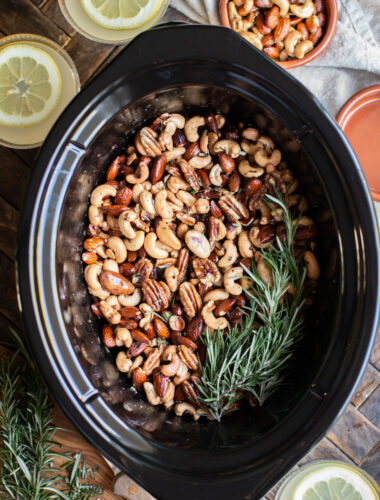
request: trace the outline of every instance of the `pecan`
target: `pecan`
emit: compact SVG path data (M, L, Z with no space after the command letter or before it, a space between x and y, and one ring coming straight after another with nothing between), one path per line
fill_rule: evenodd
M210 205L210 207L211 213L214 217L219 219L223 217L223 213L222 211L215 200L211 200Z
M102 340L105 346L109 348L112 348L116 346L116 341L115 334L111 326L107 324L103 326L102 331Z
M163 176L165 171L166 161L166 156L163 154L155 158L152 168L151 167L150 177L152 184L155 184L160 181Z
M144 280L142 284L142 288L144 295L145 300L152 309L158 312L167 309L169 304L170 295L170 291L167 285L163 281L159 282L153 279L148 278Z
M208 219L208 238L211 250L212 251L214 250L218 236L218 219L211 215Z
M180 251L178 258L177 267L179 270L178 279L178 283L181 283L184 279L185 278L189 262L189 250L186 248L182 248Z
M104 245L105 244L105 240L103 238L97 237L93 237L91 238L87 238L84 242L83 246L85 250L89 251L93 251L97 249L99 247Z
M137 329L134 329L130 332L133 339L138 342L142 342L148 344L149 344L149 339L147 335L141 331ZM140 310L139 312L141 313Z
M220 278L220 274L218 268L211 260L202 258L195 258L192 263L194 271L197 277L201 283L207 286L212 286Z
M196 222L196 219L192 216L182 212L178 212L176 215L177 219L178 219L189 226L194 226Z
M178 352L181 359L190 369L194 371L198 370L199 362L198 364L198 359L196 355L190 348L185 345L180 345L178 348Z
M142 281L150 277L152 273L154 266L152 261L147 258L143 257L142 256L135 264L135 273L133 281Z
M171 337L171 342L175 345L184 345L188 347L192 350L194 351L198 348L197 344L190 339L190 338L183 336L178 332L172 332Z
M240 219L248 217L249 213L248 209L233 195L229 193L222 195L219 201L219 205L220 207L226 215L229 220L236 221Z
M122 275L116 272L112 271L102 271L100 275L100 282L103 288L107 290L111 293L115 295L129 295L133 293L134 287L132 283L126 278Z
M141 367L138 367L133 370L132 377L132 383L135 388L136 386L136 389L141 390L143 386L143 385L147 380L147 376L145 372L143 371Z
M106 180L109 181L114 180L117 176L119 172L121 164L126 162L126 155L121 155L117 157L116 157L109 167L108 167L106 175Z
M157 335L162 338L167 339L170 337L170 333L168 328L166 324L161 319L156 316L153 319L154 330Z
M187 148L185 153L183 157L185 159L184 160L188 161L193 157L198 155L201 152L198 141L193 143L192 142L188 148Z
M198 292L193 284L189 282L183 282L179 288L179 292L180 300L184 308L184 310L188 317L191 318L195 316L200 310L202 305L202 301L200 296Z
M137 342L133 342L127 352L129 357L136 357L140 355L145 349L147 346L147 344L145 343Z
M207 190L202 190L197 192L195 195L198 198L205 198L211 200L220 198L221 194L219 191L214 190L210 189L205 189Z
M143 366L143 370L149 375L151 374L153 370L159 366L160 362L161 351L157 348L153 348L150 352Z
M146 156L153 157L160 155L162 151L161 147L159 143L156 139L158 135L151 127L145 127L140 130L136 136L135 143L136 148L138 152L142 155ZM138 160L141 161L141 159Z
M164 397L167 391L170 379L162 373L158 372L153 375L153 384L156 392L159 397Z
M171 165L166 167L166 171L172 175L172 176L177 177L181 177L182 179L182 175L180 170L177 166Z
M182 383L182 388L187 400L192 404L195 406L199 407L201 406L198 400L198 395L194 388L194 386L187 380Z
M129 320L127 319L132 319L138 321L143 318L142 317L142 313L139 308L132 306L125 306L120 309L119 312L122 317L123 318ZM142 342L146 340L138 340ZM139 339L134 339L137 340Z
M89 265L92 264L96 262L98 258L97 254L93 252L87 251L82 254L82 260L84 263Z
M228 187L230 191L235 192L239 191L241 184L241 176L238 171L234 171L228 180Z
M182 173L186 180L190 185L193 190L198 191L200 188L198 177L193 166L192 166L185 160L182 159L178 161L178 164L182 172Z

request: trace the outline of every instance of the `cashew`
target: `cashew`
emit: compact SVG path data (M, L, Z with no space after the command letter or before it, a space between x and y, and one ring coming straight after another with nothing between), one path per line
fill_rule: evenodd
M272 286L273 280L272 272L270 268L266 262L265 263L264 259L260 258L257 264L257 271L260 277L264 283L270 285L268 286Z
M247 231L243 231L239 234L238 241L238 246L240 255L244 258L253 258L255 253Z
M184 205L182 201L177 198L176 194L168 190L167 193L167 198L169 201L170 202L169 205L172 206L173 210L175 211L179 210L183 210Z
M87 281L88 286L95 290L100 289L102 288L99 280L99 276L102 270L102 263L98 262L89 265L85 268L84 272L84 276L86 283Z
M225 238L227 230L226 227L221 219L215 218L216 230L217 230L216 239L217 242L222 240Z
M268 156L264 149L260 149L255 152L254 157L255 160L257 164L261 167L266 167L270 164L274 165L272 166L277 166L281 161L282 156L280 151L276 149L277 150L274 150L270 156Z
M224 127L226 121L225 117L220 114L216 114L215 117L217 124L218 129L220 129ZM252 1L253 4L253 0L249 0L247 1Z
M146 303L142 303L138 306L140 310L144 315L144 317L140 320L139 324L140 328L146 329L153 319L153 311L151 307Z
M166 123L166 125L165 129L168 133L172 135L175 133L176 129L183 129L185 124L185 119L182 115L174 113L170 114L168 118L165 123Z
M104 228L105 230L107 225L104 219L104 212L94 205L90 205L88 212L88 215L90 223L96 226L99 226Z
M290 56L294 56L294 50L298 42L299 43L302 39L302 33L301 33L296 30L292 31L286 36L285 41L285 49L288 55Z
M135 237L136 236L136 232L131 225L131 221L137 219L137 215L134 211L130 210L126 210L128 211L123 212L119 215L118 222L119 228L123 235L127 238L131 239Z
M117 311L115 307L112 306L112 302L110 303L106 302L105 300L101 300L99 303L99 307L103 315L107 320L110 324L119 324L121 320L121 316L119 312ZM119 304L118 305L120 308Z
M256 32L244 31L240 31L240 35L259 50L263 50L263 44L260 37L260 34Z
M88 286L88 292L92 295L100 299L101 300L105 300L110 294L110 292L102 288L98 289L93 289L92 287Z
M208 156L196 156L192 157L189 161L189 163L193 168L198 169L202 169L208 166L212 161L212 160L211 156L207 155Z
M172 219L174 215L174 212L172 207L167 201L168 192L165 190L161 190L163 191L158 192L155 197L155 209L158 215L159 215L164 219Z
M177 237L175 233L165 221L161 220L158 225L156 229L156 233L160 241L171 248L175 250L180 250L182 245L180 240Z
M144 243L145 235L144 231L137 231L135 237L131 239L125 239L124 242L126 249L130 251L136 251L140 249L143 245Z
M170 161L176 160L182 156L183 156L186 151L186 148L184 147L177 147L172 150L173 151L168 151L164 153L166 158L167 163L172 162Z
M285 17L288 15L289 9L290 3L289 5L289 0L272 0L274 4L278 6L280 9L280 15L281 17Z
M177 198L187 206L190 207L194 205L197 200L192 194L186 191L180 190L177 193Z
M165 182L161 181L153 185L150 191L152 195L155 195L160 191L164 189L164 183ZM139 185L135 185L134 188L137 186Z
M222 317L216 318L212 312L216 306L214 301L210 299L203 307L201 313L206 325L211 328L215 330L220 330L224 329L228 326L228 322L226 318Z
M127 373L130 369L132 364L132 360L131 359L127 357L127 353L125 351L121 351L117 354L116 359L116 365L119 371L123 373Z
M209 143L208 130L204 130L201 136L199 143L200 149L203 153L207 155L209 153L208 144Z
M242 287L234 281L241 277L244 272L242 267L238 266L230 269L225 272L223 278L224 286L227 292L232 295L241 295L242 291Z
M172 265L166 268L164 272L164 277L169 287L170 291L174 292L177 290L178 286L179 269Z
M118 298L119 301L122 306L137 306L141 301L141 291L137 288L136 287L132 295L119 295Z
M181 190L187 191L187 190L190 186L185 180L180 177L174 176L170 176L167 183L167 187L169 191L173 193L177 193L180 189Z
M243 138L253 142L256 142L258 139L260 135L259 131L257 129L253 128L248 128L243 130L241 135L242 135Z
M240 162L238 169L241 175L242 175L247 178L252 178L259 177L264 174L264 169L262 168L258 168L251 166L249 162L246 160L244 160ZM260 150L256 151L259 152Z
M171 357L171 360L169 364L163 365L161 366L160 370L162 374L166 376L171 377L176 375L180 367L180 360L177 354L173 353Z
M310 40L304 40L297 45L294 50L294 54L296 58L301 59L309 52L313 50L314 46L313 42Z
M268 224L271 217L271 210L269 206L262 200L261 200L257 208L261 213L260 223L261 225L265 225Z
M154 217L156 216L156 212L153 201L152 193L148 191L145 190L140 193L139 200L140 203L143 208L150 216Z
M175 385L171 382L169 382L168 385L166 392L162 398L162 403L164 404L165 408L169 408L174 405Z
M134 370L138 367L142 365L144 361L144 359L141 355L136 357L135 357L130 368L128 372L128 377L130 378L132 375Z
M117 263L114 259L108 259L104 261L103 262L103 269L104 271L108 271L119 272L119 267ZM124 243L123 244L124 246Z
M290 9L291 13L298 17L302 19L306 19L313 15L314 13L314 4L313 0L305 0L304 4L299 5L295 4L290 5Z
M194 230L199 232L203 234L207 233L206 232L206 226L204 222L198 221L193 227Z
M133 341L132 337L128 329L123 327L118 327L115 329L116 339L116 345L119 347L124 346L128 348L132 345Z
M181 417L184 413L188 413L192 415L194 419L194 420L198 420L200 416L200 415L197 414L197 409L192 404L185 402L181 402L183 403L177 403L175 406L174 411L176 415Z
M172 355L175 353L177 353L177 346L175 345L170 345L164 350L161 356L161 358L163 361L167 361L172 359Z
M119 264L125 261L127 257L127 252L126 248L122 239L116 236L112 236L108 239L107 244L107 245L114 253L116 262Z
M194 116L186 122L185 127L184 125L184 130L186 137L189 142L195 142L199 140L198 128L205 125L205 121L204 117L200 116Z
M211 168L209 175L209 179L212 184L219 187L223 185L223 180L221 176L222 170L222 169L218 163Z
M312 218L306 216L302 216L301 218L292 220L292 225L294 226L298 225L301 226L313 226L314 224L314 222Z
M229 297L229 293L224 289L213 289L205 294L204 298L204 302L215 301L213 302L227 299Z
M144 162L140 162L135 172L126 176L126 181L131 184L139 184L145 181L149 178L149 169L148 165Z
M146 183L142 183L140 184L135 184L132 189L132 198L135 203L138 203L141 192L143 192L145 189L144 184Z
M235 263L238 257L238 252L235 244L230 240L226 240L225 242L224 240L223 246L226 250L226 251L223 257L218 261L217 265L220 267L225 268L229 267Z
M104 184L97 186L93 191L90 200L91 200L91 204L97 207L98 207L102 206L104 198L108 197L112 197L116 196L117 192L116 188L108 184Z
M150 404L155 406L160 404L161 403L161 399L157 394L152 383L150 382L145 382L143 385L146 396Z
M109 306L118 311L121 307L117 296L115 295L110 295L105 301Z
M162 149L163 150L167 149L165 150L171 151L173 148L173 141L172 136L166 129L161 132L159 136L158 141Z
M227 139L224 139L217 142L214 147L214 150L216 153L221 152L225 152L225 153L233 158L237 158L238 157L241 150L240 145L235 141Z
M259 238L260 228L258 227L252 227L249 232L249 239L253 245L257 248L268 248L272 245L272 241L268 241L267 243L262 243Z
M314 280L318 280L320 276L320 270L318 262L313 252L310 251L306 251L304 255L304 260L306 265L307 273L308 278Z
M164 259L168 257L169 255L168 251L167 251L163 249L158 246L157 235L153 232L149 232L145 237L144 243L144 247L149 256L150 256L156 259Z

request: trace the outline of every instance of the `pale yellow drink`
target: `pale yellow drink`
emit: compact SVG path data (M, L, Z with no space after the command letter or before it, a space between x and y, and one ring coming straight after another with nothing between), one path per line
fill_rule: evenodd
M97 5L105 0L94 0L93 3L86 0L58 0L61 9L68 22L80 33L87 38L103 43L116 44L122 44L126 43L143 31L148 29L156 24L164 14L168 4L168 0L130 0L136 7L136 12L128 13L131 25L128 29L124 29L115 23L114 27L106 26L107 24L105 16L97 19ZM151 4L152 8L148 8Z
M319 500L344 500L348 498L351 500L380 500L380 491L378 486L374 480L367 474L359 468L350 464L338 461L330 460L324 460L310 463L304 466L299 470L292 474L281 486L276 495L275 500L315 500L317 493ZM338 493L334 490L330 491L331 484L338 486ZM343 487L340 491L339 487Z
M27 60L34 59L38 64L50 66L50 69L55 68L57 75L51 82L52 87L51 94L56 97L45 119L43 111L33 122L33 115L29 123L25 119L25 124L21 127L13 115L9 114L9 121L3 113L0 125L0 144L8 147L19 148L31 148L41 145L58 117L80 89L79 78L74 63L65 51L56 43L44 37L31 34L17 34L0 39L0 53L6 54L12 49L11 55L16 47L23 49ZM22 90L29 83L27 78L25 82L22 78L17 83L17 89ZM15 56L23 54L16 51Z

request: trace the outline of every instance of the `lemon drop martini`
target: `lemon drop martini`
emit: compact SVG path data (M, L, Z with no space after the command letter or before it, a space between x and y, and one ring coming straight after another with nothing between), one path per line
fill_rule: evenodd
M61 9L68 22L80 33L90 39L103 43L118 44L122 44L126 43L141 32L151 27L157 23L164 14L168 4L168 0L58 0Z
M380 491L379 487L373 479L366 473L358 467L344 462L332 460L323 460L310 463L302 467L291 475L281 486L276 495L275 500L380 500Z
M46 38L31 34L22 34L1 38L0 43L0 144L10 147L19 148L29 148L39 146L46 137L52 126L60 114L70 101L80 89L79 80L74 64L67 54L59 45Z

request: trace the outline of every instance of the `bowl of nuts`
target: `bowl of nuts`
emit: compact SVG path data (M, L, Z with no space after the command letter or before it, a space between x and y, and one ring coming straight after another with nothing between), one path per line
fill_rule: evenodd
M287 69L298 67L308 63L317 57L327 48L335 33L338 15L338 9L336 0L304 0L300 1L288 0L220 0L219 10L222 24L237 32L258 49Z
M367 361L378 323L379 285L379 250L375 216L370 196L356 158L337 124L303 85L226 27L185 25L156 28L137 37L74 100L59 119L42 148L33 173L20 230L18 261L18 281L23 317L31 347L52 394L79 430L105 455L156 497L171 500L246 498L260 499L321 438L351 395Z

